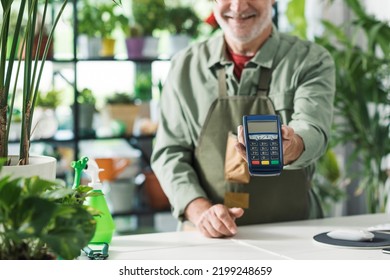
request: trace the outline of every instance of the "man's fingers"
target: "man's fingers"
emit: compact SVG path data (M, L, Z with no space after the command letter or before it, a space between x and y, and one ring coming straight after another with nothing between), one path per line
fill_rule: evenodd
M239 218L244 214L244 210L241 208L236 207L232 208L229 208L229 213L235 218L233 219L238 218Z
M237 134L238 142L244 145L245 145L244 135L243 126L241 125L240 124L237 128Z
M201 218L197 226L204 235L208 237L213 237L234 236L237 232L237 227L234 220L240 216L240 210L233 210L231 213L227 207L221 204L218 204L213 206L203 213Z
M245 144L243 128L243 126L241 125L237 127L237 137L238 141L235 146L235 147L237 151L242 157L246 162L247 160L247 158Z

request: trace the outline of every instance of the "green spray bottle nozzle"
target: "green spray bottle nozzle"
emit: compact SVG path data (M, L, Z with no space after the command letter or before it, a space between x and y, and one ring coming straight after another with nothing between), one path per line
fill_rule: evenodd
M79 187L82 173L84 169L86 169L88 165L87 164L89 159L85 156L86 157L83 157L79 160L78 161L74 161L71 163L71 167L75 169L75 173L74 182L72 188L75 189Z

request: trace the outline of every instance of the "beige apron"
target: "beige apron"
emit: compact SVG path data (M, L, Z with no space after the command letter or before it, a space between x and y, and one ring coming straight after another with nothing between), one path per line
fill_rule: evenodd
M280 176L266 177L251 177L250 182L246 184L230 183L225 180L224 169L226 142L229 131L236 131L238 125L242 124L242 116L250 114L276 114L271 100L267 96L272 73L270 69L262 67L260 71L260 75L258 91L256 96L228 96L226 88L225 68L218 70L219 84L219 96L211 105L200 135L199 141L195 151L195 168L198 173L199 179L209 198L214 203L224 203L225 193L242 193L249 194L249 206L242 217L236 221L238 225L307 219L309 217L310 183L309 177L305 169L293 170L283 170Z

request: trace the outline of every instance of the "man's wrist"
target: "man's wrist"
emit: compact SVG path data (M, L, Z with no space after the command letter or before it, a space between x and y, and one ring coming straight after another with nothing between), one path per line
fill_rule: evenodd
M191 201L187 206L184 212L184 214L185 218L191 222L196 225L201 214L212 206L212 204L208 199L203 197L199 197Z
M304 143L302 137L297 134L294 134L293 139L293 148L292 155L288 163L289 164L293 163L295 161L301 156L305 149Z

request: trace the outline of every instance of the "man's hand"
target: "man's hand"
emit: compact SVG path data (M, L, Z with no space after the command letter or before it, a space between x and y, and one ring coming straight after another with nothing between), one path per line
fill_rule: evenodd
M297 134L295 134L293 128L282 124L282 130L283 152L284 166L298 159L304 150L304 144L302 138ZM235 147L242 157L247 161L245 145L243 126L239 125L237 130L238 134L238 142Z
M198 198L191 202L187 207L185 214L187 218L194 224L201 233L207 237L219 238L222 237L229 237L235 235L237 232L237 226L234 219L241 217L245 211L241 208L229 208L221 204L212 205L209 201L203 198Z

